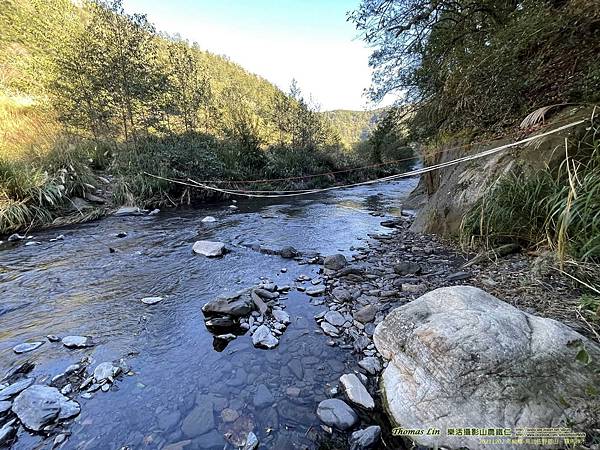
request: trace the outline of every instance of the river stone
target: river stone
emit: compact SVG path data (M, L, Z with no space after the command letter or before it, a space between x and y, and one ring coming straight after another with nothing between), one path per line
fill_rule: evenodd
M266 289L259 288L255 288L257 289L254 289L254 293L258 295L260 297L264 299L271 300L275 299L279 297L279 293L277 292L272 292Z
M100 383L110 377L113 378L118 375L120 371L120 367L114 366L112 362L103 362L98 365L94 370L94 378L96 383Z
M15 399L12 408L12 410L27 429L34 431L39 431L45 426L57 420L63 420L78 415L80 411L79 404L62 395L56 388L42 385L32 385L20 393Z
M63 345L68 348L83 348L93 346L93 344L90 338L85 336L66 336L62 338Z
M420 265L414 262L409 261L407 262L402 262L397 264L393 266L393 270L396 274L400 275L417 274L421 271Z
M374 320L377 313L378 309L376 305L368 305L356 311L353 315L354 319L361 323L365 324Z
M339 330L328 322L323 321L320 325L320 326L325 334L334 337L338 337L339 335Z
M555 427L571 424L575 430L586 431L597 421L598 400L589 395L590 386L600 386L600 348L594 343L565 325L553 320L525 313L477 288L468 286L439 288L391 312L375 329L374 340L378 351L390 361L382 376L382 386L388 410L396 424L406 428L429 428L482 427L486 428ZM450 448L467 447L472 450L488 448L476 439L466 437L424 436L413 437L417 444L429 447L436 445ZM586 364L575 359L583 345L592 360ZM504 449L519 449L523 446L505 444Z
M192 249L194 253L203 255L209 257L216 257L224 255L226 251L226 247L224 243L220 242L216 242L201 240L195 242Z
M326 313L324 317L325 320L332 325L337 327L341 327L346 321L346 320L342 314L337 311L331 310Z
M141 299L141 302L147 305L153 305L158 303L162 301L163 299L163 297L155 296L157 297L146 297Z
M352 296L350 292L346 289L341 287L336 287L331 293L335 298L341 302L347 302L352 300Z
M294 248L294 247L289 246L282 248L279 252L279 254L282 258L287 259L292 259L300 255L298 251Z
M358 422L358 417L354 410L343 401L338 399L327 399L319 403L317 410L317 415L321 421L325 424L343 431L350 429Z
M258 448L259 442L259 441L257 437L253 432L249 432L247 437L245 447L244 445L244 450L254 450Z
M340 382L348 398L351 402L364 408L371 410L375 408L374 400L360 380L355 374L345 374L340 377Z
M139 207L127 206L123 206L118 209L113 215L121 217L124 216L140 215L143 213L142 212Z
M253 399L254 406L260 409L270 406L275 402L275 400L272 394L265 384L260 384L258 387Z
M379 441L381 434L381 428L375 425L374 426L370 426L364 429L353 432L349 439L350 450L369 450L374 448Z
M17 420L13 420L3 425L0 429L0 448L10 448L9 444L12 440L16 433L17 428L13 426Z
M200 221L203 223L212 223L217 221L217 219L215 217L211 216L207 216Z
M256 330L252 336L253 344L256 347L271 349L277 346L279 342L277 338L272 334L269 328L265 325L260 325Z
M277 321L286 325L291 323L290 317L288 313L282 310L273 310L272 312L273 316Z
M0 417L2 416L10 410L12 405L12 402L8 401L0 401Z
M209 432L214 428L214 420L212 404L209 401L209 404L196 406L185 418L182 423L181 428L182 431L185 436L191 438L199 436Z
M244 316L250 313L253 308L253 304L249 295L244 290L231 295L223 295L207 303L202 307L202 311L206 314L227 314L236 317Z
M382 370L382 365L377 357L366 357L359 361L358 365L369 373L375 375Z
M43 345L43 342L35 341L37 342L28 342L16 345L13 349L13 350L16 354L20 354L32 351L38 348Z
M318 286L318 287L311 289L306 290L306 294L310 296L319 296L325 293L326 289L326 287L324 286Z
M327 269L336 270L340 270L347 265L347 261L344 255L340 254L336 254L329 256L325 257L324 262L324 267Z
M0 390L0 401L5 401L18 394L24 390L32 385L36 381L32 378L25 378L14 383L8 386L2 390Z

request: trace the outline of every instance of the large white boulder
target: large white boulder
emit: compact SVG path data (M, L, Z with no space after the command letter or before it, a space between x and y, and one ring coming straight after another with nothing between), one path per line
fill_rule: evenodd
M584 431L596 421L600 410L600 402L594 391L600 384L600 347L565 325L553 320L528 314L472 286L457 286L437 289L393 311L375 328L374 339L377 349L390 363L383 373L381 382L388 411L395 423L404 428L440 428L441 436L419 436L412 438L419 444L426 446L438 445L453 449L467 447L472 450L484 448L478 437L446 436L446 428L508 428L572 426L575 430ZM592 362L580 362L576 357L584 348ZM502 449L523 449L528 446L503 444Z

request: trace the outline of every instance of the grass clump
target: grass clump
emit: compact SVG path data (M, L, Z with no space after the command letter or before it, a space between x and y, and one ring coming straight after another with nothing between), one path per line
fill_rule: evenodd
M565 142L565 158L559 166L535 172L518 169L498 180L466 215L463 221L461 233L463 242L493 244L516 240L527 246L546 245L557 252L561 260L571 257L579 261L600 263L600 126L595 122L586 135L574 142Z

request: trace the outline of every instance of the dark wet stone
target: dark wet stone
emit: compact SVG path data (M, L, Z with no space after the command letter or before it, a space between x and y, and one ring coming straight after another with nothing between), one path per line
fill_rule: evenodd
M353 346L355 351L360 353L361 352L366 349L367 346L371 343L370 339L363 335L357 337L354 341Z
M396 274L401 275L416 274L420 273L422 269L420 265L414 262L408 261L410 262L402 262L393 266L393 269Z
M360 309L353 314L354 319L361 323L365 324L374 320L378 310L377 306L373 305L369 305Z
M449 275L445 278L449 281L457 281L464 280L470 278L471 278L472 274L467 272L461 271L462 272L457 272Z
M277 402L277 410L284 423L287 420L300 424L304 424L314 422L314 407L298 405L292 402L288 399L284 399Z
M207 303L202 307L202 311L207 315L218 314L225 314L236 317L240 317L248 314L253 310L253 305L247 291L241 291L234 294L221 296Z
M264 384L260 384L258 387L253 399L254 406L260 409L265 408L273 404L275 400L270 390Z
M0 448L10 447L9 446L16 434L17 428L14 426L16 421L12 420L0 428Z
M293 247L283 247L280 251L279 249L279 254L282 258L289 259L295 258L298 256L300 256L300 252Z
M232 328L236 325L235 321L229 317L215 317L210 319L205 322L205 326L210 329L215 329L215 330Z
M344 255L340 254L337 254L325 257L323 265L327 269L336 270L340 270L347 266L347 261Z

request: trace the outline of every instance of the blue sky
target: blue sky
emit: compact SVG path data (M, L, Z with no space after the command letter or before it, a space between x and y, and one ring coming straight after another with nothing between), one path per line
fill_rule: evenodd
M146 13L159 30L172 34L179 33L183 38L197 42L202 48L218 54L224 54L247 69L262 76L287 91L292 78L296 78L304 93L312 95L323 110L338 109L364 109L369 105L362 91L369 86L371 73L367 63L370 52L358 38L353 25L346 21L346 12L356 7L359 0L165 0L123 0L127 12Z

